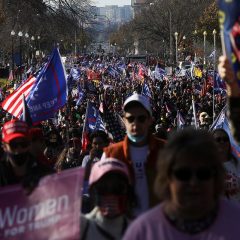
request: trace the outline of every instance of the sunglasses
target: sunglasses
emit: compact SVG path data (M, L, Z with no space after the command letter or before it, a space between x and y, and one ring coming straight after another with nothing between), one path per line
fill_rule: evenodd
M181 168L173 170L172 174L176 180L183 182L189 182L193 177L193 176L197 178L197 180L202 181L207 181L213 178L216 172L215 172L213 168L206 167L202 167L194 170L190 168Z
M141 115L136 117L134 116L125 117L129 123L133 123L136 119L139 123L144 123L148 117L145 115Z
M11 149L16 149L20 147L23 148L27 148L29 146L29 142L10 142L9 145Z
M225 142L223 143L229 142L229 138L227 137L216 137L215 140L217 142Z

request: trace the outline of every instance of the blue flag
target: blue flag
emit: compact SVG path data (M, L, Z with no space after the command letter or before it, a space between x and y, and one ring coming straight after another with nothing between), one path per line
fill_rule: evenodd
M227 133L229 137L231 145L232 150L232 154L239 160L240 160L240 146L237 144L232 135L230 129L229 121L227 117L226 112L227 106L225 106L220 113L217 118L212 125L209 130L212 131L219 128L224 129Z
M82 103L85 98L85 93L81 87L79 83L78 84L78 98L76 104L77 106L82 104Z
M101 117L99 111L95 106L93 103L89 102L88 104L88 108L86 112L87 112L86 119L87 126L86 127L88 128L88 132L92 132L96 130L100 130L105 131L105 128Z
M89 134L90 134L95 131L100 130L104 131L106 130L101 117L99 111L96 107L94 103L88 102L86 113L84 126L82 134L82 148L84 152L87 148L88 143L89 145Z
M226 85L224 80L222 79L217 71L216 70L214 74L214 71L209 71L207 72L209 79L210 77L210 81L213 81L213 85L215 93L216 92L221 92L221 93L225 91L226 89Z
M112 77L116 77L120 75L119 73L114 67L110 66L109 66L107 70L108 74L112 76Z
M32 127L33 124L32 121L29 109L26 102L24 94L22 96L23 105L23 109L22 120L27 123L28 126L31 127Z
M214 83L214 89L217 90L226 90L226 85L224 81L220 76L219 73L215 73L214 76L215 76Z
M73 80L76 81L81 77L81 73L79 68L75 67L73 67L70 71L70 75L71 75Z
M166 75L166 71L159 66L159 65L158 63L155 67L154 76L157 80L161 80L163 77L164 76Z
M53 51L51 56L49 60L37 75L36 80L34 84L26 101L30 112L33 123L38 123L53 117L55 112L65 105L67 100L67 86L65 70L61 60L60 54L57 48L53 50Z
M219 6L219 17L220 27L223 31L224 43L224 49L226 49L226 53L229 60L231 61L233 70L234 70L235 75L238 80L238 81L240 85L240 73L239 75L240 67L240 40L239 42L240 34L240 1L238 0L218 0Z
M142 87L142 93L141 94L151 99L152 99L152 95L151 94L150 89L147 83L144 81L144 83Z

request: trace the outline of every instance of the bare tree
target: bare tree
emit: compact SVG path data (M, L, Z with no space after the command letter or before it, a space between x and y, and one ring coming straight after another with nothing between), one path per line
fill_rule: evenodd
M203 15L204 11L214 0L157 0L158 1L149 0L146 5L146 7L142 10L140 14L136 15L134 20L132 22L132 29L134 29L135 34L140 41L144 44L144 48L147 45L153 46L156 42L168 49L168 53L171 46L173 48L175 38L174 33L177 32L178 34L178 44L183 44L183 39L189 41L188 44L192 41L194 37L193 32L197 29L199 19Z
M38 35L41 40L42 46L48 50L52 48L53 44L63 40L65 44L70 44L76 35L84 32L84 29L82 29L83 23L89 21L92 15L91 10L90 0L36 0L4 0L3 12L6 17L4 24L0 25L0 41L5 43L1 47L7 50L10 50L10 33L12 29L17 33L21 30L24 34L27 33L30 37L35 35L35 40ZM24 42L29 41L25 39Z

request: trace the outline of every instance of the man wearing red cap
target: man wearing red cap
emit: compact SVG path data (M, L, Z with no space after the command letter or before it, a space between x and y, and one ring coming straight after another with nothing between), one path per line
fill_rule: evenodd
M0 161L0 186L5 186L13 184L23 183L27 190L31 191L38 181L40 177L50 173L49 169L46 168L37 162L34 157L30 153L30 146L29 129L26 123L19 120L15 119L4 123L2 130L2 145L5 155L2 161Z

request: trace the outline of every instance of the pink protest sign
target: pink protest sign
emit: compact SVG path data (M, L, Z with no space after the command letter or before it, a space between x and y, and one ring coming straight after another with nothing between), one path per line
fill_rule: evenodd
M32 240L75 240L79 238L80 229L81 191L83 183L83 178L84 170L81 168L76 168L61 172L60 174L54 174L41 179L38 186L30 196L27 197L20 185L1 188L0 191L0 240L17 240L21 239Z

